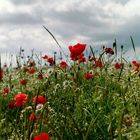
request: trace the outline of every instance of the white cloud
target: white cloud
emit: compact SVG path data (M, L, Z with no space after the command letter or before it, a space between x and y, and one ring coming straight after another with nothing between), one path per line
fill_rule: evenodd
M4 13L5 11L9 12L13 12L14 11L14 7L9 1L1 0L0 3L0 13Z

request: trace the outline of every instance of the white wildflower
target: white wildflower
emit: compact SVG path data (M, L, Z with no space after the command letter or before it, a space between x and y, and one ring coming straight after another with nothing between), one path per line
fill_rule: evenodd
M43 109L43 104L38 104L36 107L37 112L38 111Z
M27 108L26 106L26 110L32 110L32 106L28 106Z
M54 70L52 69L54 68L50 68L47 70L47 74L50 75L52 74Z

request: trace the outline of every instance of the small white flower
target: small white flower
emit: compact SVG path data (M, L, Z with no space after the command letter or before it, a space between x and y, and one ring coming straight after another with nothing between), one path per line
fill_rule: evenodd
M23 118L23 114L22 115L21 113L20 118Z
M52 74L54 70L51 68L50 67L47 71L47 74L50 75Z
M6 120L4 119L2 119L1 122L2 123Z
M36 111L41 110L42 110L43 106L43 104L37 104L36 109L38 110Z
M88 125L87 121L85 124L86 128Z
M27 108L26 106L26 110L32 110L32 106L28 106Z
M63 82L63 86L66 87L70 85L70 82L66 80Z
M56 89L60 88L60 84L56 84L55 86L55 90Z
M23 114L26 110L24 109L20 112Z
M76 88L75 92L80 92L80 88Z
M94 71L93 70L89 70L89 73L93 75L94 73Z
M54 112L54 110L49 106L48 105L48 109L50 112Z

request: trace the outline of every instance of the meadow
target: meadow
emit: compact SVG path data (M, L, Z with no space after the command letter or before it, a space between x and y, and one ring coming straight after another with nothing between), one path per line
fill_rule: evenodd
M0 65L0 140L140 140L140 74L139 70L140 64L138 60L127 61L123 56L123 46L118 46L117 45L116 41L114 41L112 47L103 46L100 53L98 55L94 52L94 48L86 44L77 43L77 44L68 47L70 54L69 58L64 60L62 57L60 61L55 60L57 55L56 51L52 56L45 55L38 57L33 53L24 59L24 50L20 49L20 54L17 58L17 66L14 68L9 67L5 64L4 66ZM85 55L84 53L87 48L90 50L90 55ZM135 54L135 47L133 39L131 38L132 46ZM118 51L116 50L120 47L120 58L117 58ZM54 38L59 47L61 47L55 38Z

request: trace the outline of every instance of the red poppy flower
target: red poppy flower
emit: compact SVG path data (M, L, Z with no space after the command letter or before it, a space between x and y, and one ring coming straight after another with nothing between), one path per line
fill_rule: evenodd
M4 87L6 88L3 88L3 92L4 94L8 94L10 90L8 87Z
M4 79L3 78L4 73L2 69L0 69L0 80Z
M50 65L54 64L54 58L52 57L50 57L46 55L42 56L42 58L46 60L47 60L47 61Z
M46 98L42 97L44 96L39 95L38 98L36 97L33 98L33 103L36 104L45 104L46 102Z
M102 63L100 59L99 59L96 61L95 62L94 66L97 67L103 68L101 67L103 67Z
M70 56L72 60L77 60L77 57L81 55L84 51L86 46L86 44L81 44L79 43L73 46L69 46L70 54L71 52Z
M15 105L16 107L20 107L26 104L28 97L28 95L23 93L19 93L14 97Z
M8 108L11 109L15 108L16 106L15 105L15 101L14 100L10 100L8 104Z
M35 73L35 69L31 69L29 70L28 71L29 74L34 74Z
M106 55L107 54L112 54L113 56L114 52L112 48L105 48Z
M68 66L66 62L65 61L61 61L59 65L60 65L61 68L66 68Z
M140 63L137 61L132 61L132 63L134 66L139 67L140 65Z
M135 74L139 72L140 63L137 61L132 61L132 63L134 67L134 72Z
M84 76L85 79L89 80L89 79L93 78L93 75L89 73L85 73Z
M73 57L75 58L71 57L71 59L75 61L83 58L84 56L84 54L82 52L80 55Z
M35 114L36 113L32 112L29 117L30 122L31 121L34 121L35 119Z
M123 67L123 63L115 63L114 66L116 69L121 69Z
M84 57L78 60L79 63L86 62L86 58Z
M37 64L33 61L30 61L29 64L30 67L32 67L36 65Z
M21 86L22 85L26 85L27 84L27 80L23 79L21 80L20 81Z
M43 80L43 74L41 73L38 74L38 79Z
M44 59L48 59L48 57L49 56L45 55L41 57Z
M36 136L34 136L34 140L50 140L50 137L48 133L41 133L40 135Z
M29 117L29 120L32 121L36 122L42 117L39 115L36 116L34 112L32 112Z
M53 64L54 62L54 61L53 57L50 57L47 59L48 63Z

